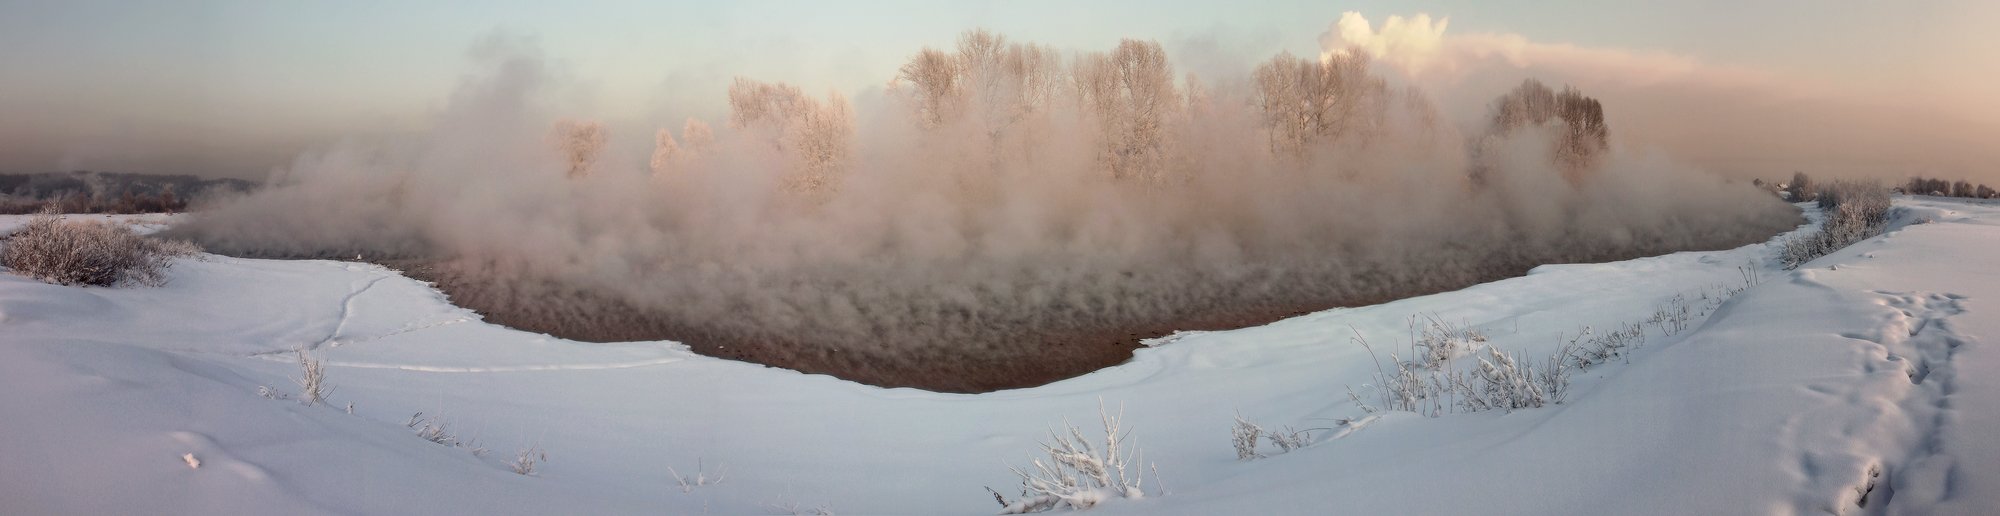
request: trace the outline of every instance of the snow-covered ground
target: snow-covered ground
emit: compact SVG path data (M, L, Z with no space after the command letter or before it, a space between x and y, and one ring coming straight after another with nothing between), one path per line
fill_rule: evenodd
M1986 342L2000 333L1991 300L2000 298L2000 206L1927 198L1897 198L1907 225L1789 272L1775 269L1771 244L1603 264L1544 266L1523 277L1369 307L1329 310L1259 327L1165 338L1124 364L1039 388L967 395L880 388L692 354L677 343L582 344L488 325L427 286L377 266L342 262L246 260L214 256L177 263L165 288L74 288L0 274L0 514L127 513L757 514L826 511L847 514L984 514L999 510L985 486L1014 497L1019 482L1006 467L1026 465L1048 428L1069 418L1094 437L1099 403L1122 410L1147 463L1144 498L1111 500L1091 511L1103 514L1980 514L2000 506L2000 378L2000 351ZM1580 372L1565 403L1512 411L1367 414L1347 393L1374 403L1373 377L1392 350L1408 357L1412 317L1426 316L1478 330L1488 346L1541 357L1586 324L1600 331L1648 319L1678 296L1693 314L1685 332L1645 323L1646 343L1629 357ZM1228 439L1237 414L1268 427L1322 428L1307 448L1240 462ZM299 347L323 357L333 390L326 405L296 401ZM418 412L487 452L432 443L407 425ZM507 464L530 445L547 452L532 476L516 475ZM714 483L681 487L674 476L696 477L698 465Z

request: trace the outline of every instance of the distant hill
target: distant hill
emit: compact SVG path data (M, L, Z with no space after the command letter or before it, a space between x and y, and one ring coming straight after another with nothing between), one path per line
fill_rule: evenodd
M130 213L183 211L191 201L212 196L247 192L259 186L255 182L238 179L205 179L190 175L158 175L110 172L75 171L29 174L0 174L0 214L34 213L52 204L64 213Z

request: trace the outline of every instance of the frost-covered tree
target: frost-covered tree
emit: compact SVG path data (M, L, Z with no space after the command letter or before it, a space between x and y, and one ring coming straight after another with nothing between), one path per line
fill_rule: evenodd
M1181 100L1173 82L1173 72L1162 48L1157 42L1126 39L1110 53L1092 53L1078 56L1071 69L1073 91L1087 118L1096 125L1099 142L1099 163L1114 179L1164 180L1169 151L1166 140L1170 123L1178 117Z
M594 121L561 120L556 123L551 134L551 138L565 159L567 166L567 175L572 178L587 176L604 148L608 135L601 123Z
M850 155L854 129L851 107L843 96L833 92L824 102L803 95L797 87L781 83L763 83L739 77L729 89L732 127L760 133L767 143L791 162L791 169L782 177L786 190L818 196L829 194L837 188L838 177L844 170Z
M1262 115L1272 153L1300 157L1308 147L1322 140L1336 140L1354 133L1363 133L1380 128L1387 108L1388 92L1386 82L1368 73L1370 55L1357 49L1321 60L1295 57L1287 51L1257 67L1253 73L1253 101Z
M649 165L655 175L681 173L698 165L702 158L710 153L714 145L714 134L707 124L699 119L690 117L686 120L682 129L680 140L676 140L669 129L662 128L657 130L655 148Z
M948 54L934 49L924 48L900 69L898 79L911 85L920 120L925 127L935 128L954 118L957 113L957 105L963 99L958 86L959 72L957 60Z
M1559 124L1554 152L1566 178L1573 184L1581 183L1608 148L1608 129L1600 102L1567 85L1560 91L1553 90L1536 80L1530 79L1514 90L1495 101L1491 126L1492 134L1505 135L1520 129Z
M1024 120L1046 111L1057 96L1062 77L1060 54L1051 47L1009 42L1002 36L976 29L962 34L955 53L926 48L911 58L899 71L897 83L910 85L907 95L921 125L930 130L967 122L973 123L991 139L1004 139L1012 128Z
M655 175L667 174L673 171L675 159L680 158L680 146L674 138L670 130L662 128L656 131L656 140L655 149L649 162L650 168Z
M706 154L714 147L715 137L713 132L709 125L701 119L690 117L684 123L682 131L682 138L685 143L685 148L696 155Z

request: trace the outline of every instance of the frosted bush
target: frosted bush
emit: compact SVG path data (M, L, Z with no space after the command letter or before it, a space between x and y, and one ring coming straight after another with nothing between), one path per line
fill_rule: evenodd
M300 377L294 380L302 389L300 396L301 402L307 405L314 405L324 402L327 395L331 394L334 388L326 383L325 376L324 363L308 353L304 348L296 350L297 358L301 371Z
M1267 457L1256 450L1260 436L1269 440L1272 445L1278 448L1278 453L1287 453L1311 444L1311 432L1315 430L1327 430L1323 428L1316 428L1301 430L1287 426L1281 431L1270 431L1237 415L1232 432L1232 443L1236 450L1239 460L1248 460Z
M1780 259L1786 269L1794 269L1805 263L1857 242L1880 234L1886 229L1891 201L1887 190L1875 182L1837 181L1818 186L1816 202L1825 215L1819 230L1788 239L1781 250Z
M1587 371L1590 366L1606 363L1612 360L1628 358L1630 353L1645 342L1645 335L1642 324L1634 323L1619 326L1616 330L1597 335L1590 327L1583 327L1578 333L1563 349L1563 354L1571 358L1571 364L1580 370Z
M1064 421L1065 434L1051 428L1048 439L1038 443L1047 457L1033 459L1028 469L1009 467L1021 480L1022 496L1018 501L1011 501L994 491L995 500L1003 506L1002 513L1011 514L1048 511L1059 507L1084 509L1111 498L1142 498L1143 471L1135 469L1142 464L1142 452L1128 442L1129 434L1122 429L1122 410L1114 416L1100 404L1100 417L1104 430L1101 447L1093 445L1074 424Z
M547 460L546 452L537 446L531 446L518 452L514 461L509 464L510 470L519 475L529 476L534 474L539 464Z
M434 416L426 417L421 411L414 414L406 424L408 428L415 430L418 436L428 441L445 446L458 446L460 442L456 434L449 431L446 424Z
M1451 324L1433 315L1412 316L1409 323L1412 335L1413 358L1418 361L1418 365L1427 369L1434 369L1447 365L1450 360L1470 352L1478 345L1486 342L1486 336L1476 330Z
M1236 424L1232 429L1232 443L1239 460L1249 460L1264 457L1256 452L1256 444L1264 431L1261 427L1244 419L1239 414L1236 418Z
M674 468L669 466L669 471L679 485L683 493L690 493L696 488L721 483L726 477L725 472L719 469L712 477L706 470L703 460L698 458L696 471L694 475L682 475Z
M475 440L462 438L458 433L449 429L445 421L435 416L426 416L421 412L417 412L405 423L406 427L413 429L419 437L436 444L449 447L466 449L475 456L485 457L489 450L481 445ZM352 404L349 408L351 413Z
M1566 397L1571 371L1562 354L1552 357L1538 368L1528 361L1496 349L1489 349L1488 356L1478 359L1478 364L1469 375L1470 381L1454 382L1461 406L1469 411L1496 409L1507 410L1542 407L1547 404L1559 403Z
M112 286L126 282L150 286L165 285L165 272L175 258L197 254L201 249L189 242L152 239L135 234L128 226L97 221L65 221L52 210L45 210L5 241L4 247L0 247L0 263L15 273L62 285Z

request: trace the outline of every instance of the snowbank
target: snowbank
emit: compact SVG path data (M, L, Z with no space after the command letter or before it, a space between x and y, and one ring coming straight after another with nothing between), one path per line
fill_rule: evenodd
M2000 443L1989 436L2000 414L2000 383L1978 373L2000 369L2000 355L1981 341L2000 330L1984 299L2000 298L2000 273L1983 265L2000 245L2000 208L1938 199L1897 199L1914 224L1781 273L1771 243L1610 263L1542 266L1528 276L1374 306L1324 311L1250 329L1182 334L1142 350L1128 363L1043 387L973 395L887 389L695 355L677 343L584 344L488 325L427 286L376 266L330 261L266 261L215 257L176 264L169 285L154 289L69 288L0 274L0 444L0 513L726 513L986 514L1000 510L984 486L1014 497L1018 482L1006 465L1026 466L1046 430L1066 418L1091 431L1100 402L1123 407L1130 440L1158 470L1141 499L1110 499L1091 511L1104 514L1341 513L1977 513L2000 503ZM1677 302L1693 313L1686 332L1646 324L1647 342L1629 357L1577 373L1566 403L1510 412L1366 413L1346 393L1373 400L1371 379L1392 350L1407 358L1412 316L1427 315L1484 333L1482 345L1538 357L1555 351L1563 335L1643 321ZM1268 427L1320 428L1309 447L1239 462L1228 436L1237 414ZM323 406L276 398L298 393L296 348L313 350L336 388ZM419 411L469 445L443 446L418 436L408 424ZM531 476L509 470L517 451L535 445L548 454ZM723 479L684 488L675 476Z

